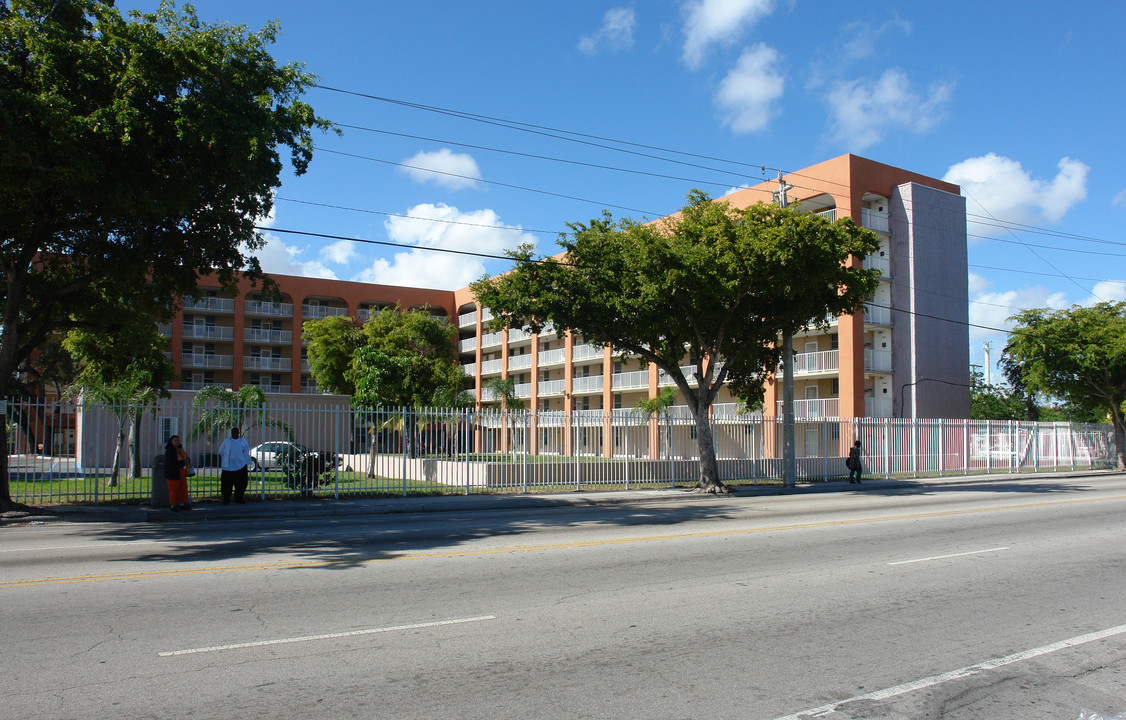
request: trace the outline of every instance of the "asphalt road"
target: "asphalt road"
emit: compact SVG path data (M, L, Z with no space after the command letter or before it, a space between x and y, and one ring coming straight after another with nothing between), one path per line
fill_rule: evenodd
M601 507L436 513L287 520L174 523L66 523L0 528L0 606L4 629L0 683L3 718L765 718L994 718L1075 720L1085 708L1112 717L1126 708L1126 476L987 482L926 488L870 489L807 496L741 497Z

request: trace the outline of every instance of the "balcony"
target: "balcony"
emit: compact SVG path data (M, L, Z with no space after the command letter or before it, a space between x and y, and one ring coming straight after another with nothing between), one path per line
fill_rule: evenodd
M538 396L562 395L565 391L565 379L541 381L538 384Z
M573 362L577 362L595 359L601 360L604 356L604 347L599 345L581 344L573 346L572 357Z
M233 355L223 355L199 353L183 353L181 356L181 368L233 369Z
M493 359L495 360L482 361L480 366L482 376L497 374L501 372L501 359Z
M477 337L471 337L459 341L458 346L459 353L470 353L475 352L476 349Z
M649 381L649 370L642 370L640 371L635 371L616 373L612 374L612 384L611 386L613 390L624 390L644 388L648 389Z
M829 373L836 373L839 369L839 351L835 350L803 353L798 353L793 356L792 363L793 371L795 376ZM783 377L783 368L780 363L776 373L778 377Z
M202 325L195 324L184 324L182 337L185 339L195 339L222 340L233 341L234 337L234 328L230 326Z
M538 362L541 367L543 366L561 364L565 361L565 349L560 348L556 349L539 352Z
M794 401L794 419L804 419L834 417L839 417L839 398L827 398L825 399L803 399ZM777 404L777 417L783 417L783 404L780 400Z
M864 303L864 321L866 324L892 326L891 313L891 308L884 305L877 305L869 303Z
M530 341L531 337L531 333L523 329L511 328L508 331L508 341L510 345L517 344Z
M214 312L233 313L235 308L235 300L230 298L206 297L192 299L186 297L183 301L183 310L209 311Z
M462 365L463 369L463 373L467 376L471 377L475 377L477 372L477 368L476 363L468 363Z
M292 367L292 359L284 357L256 356L243 356L243 370L250 370L290 371Z
M514 395L518 398L531 398L531 391L532 383L519 383L514 385Z
M494 332L481 336L481 346L482 348L499 346L503 342L504 332Z
M831 208L829 209L812 213L813 215L825 218L831 222L835 222L837 218L837 213L836 208Z
M509 356L508 365L509 371L521 370L530 368L532 365L532 354L524 354L522 355L515 355Z
M322 319L327 317L348 316L348 307L338 307L304 304L301 306L303 319Z
M865 397L865 414L867 417L892 418L892 402L891 398L879 397Z
M585 393L598 393L602 392L604 385L604 375L592 375L594 376L578 377L573 378L572 388L574 394Z
M877 350L866 348L864 351L864 363L866 371L892 373L892 353L888 350Z
M866 228L876 231L885 233L889 233L889 217L886 212L882 213L876 211L868 208L861 208L861 225Z
M459 328L463 328L475 326L477 317L477 311L471 311L471 312L460 314L458 317L458 324Z
M254 328L246 328L244 331L244 342L259 343L292 344L292 332L285 330L266 329Z
M244 315L261 315L279 317L292 317L293 313L293 303L268 302L255 300L246 300L244 304Z

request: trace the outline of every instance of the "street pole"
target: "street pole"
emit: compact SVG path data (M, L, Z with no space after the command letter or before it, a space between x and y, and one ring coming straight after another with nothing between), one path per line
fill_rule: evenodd
M796 461L793 372L793 337L792 332L787 331L783 333L782 350L783 391L783 469L783 487L790 488L796 487ZM772 193L781 209L788 206L787 191L794 186L785 183L782 172L778 171L779 189Z

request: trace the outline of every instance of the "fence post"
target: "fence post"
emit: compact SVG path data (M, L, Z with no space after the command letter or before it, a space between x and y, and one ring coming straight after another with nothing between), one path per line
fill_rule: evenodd
M528 482L528 454L530 445L528 436L530 412L525 410L524 417L524 428L522 454L522 483L523 493L527 494Z
M1074 433L1072 424L1069 420L1068 425L1069 452L1071 459L1071 470L1075 471L1075 452Z
M408 449L408 442L410 442L410 438L408 438L408 427L407 423L408 417L407 410L405 407L401 409L402 414L401 419L401 432L400 432L402 451L402 465L401 494L405 497L407 493Z

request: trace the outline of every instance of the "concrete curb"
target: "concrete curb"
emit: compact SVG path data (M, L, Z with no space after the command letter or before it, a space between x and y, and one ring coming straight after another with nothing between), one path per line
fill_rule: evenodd
M729 496L704 495L681 489L614 491L597 490L546 494L447 495L440 496L251 501L245 504L223 505L215 501L198 502L190 512L177 512L140 505L59 505L42 508L43 514L6 513L0 520L0 526L68 522L169 523L358 516L446 512L475 512L701 501L792 495L796 496L840 492L880 492L1036 480L1064 481L1088 477L1106 477L1122 474L1112 470L1094 469L1040 473L977 475L886 480L881 478L871 478L858 487L844 480L802 484L794 488L785 488L779 485L736 485Z

